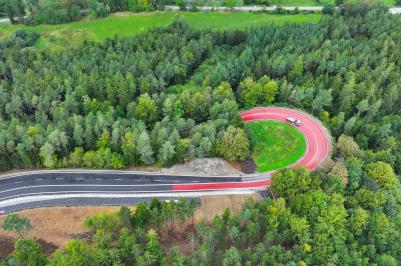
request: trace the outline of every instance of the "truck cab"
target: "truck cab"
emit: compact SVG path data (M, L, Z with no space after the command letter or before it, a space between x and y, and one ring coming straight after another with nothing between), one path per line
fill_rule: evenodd
M287 116L286 121L296 126L300 126L301 125L301 121L298 119L296 119L292 117L288 117Z

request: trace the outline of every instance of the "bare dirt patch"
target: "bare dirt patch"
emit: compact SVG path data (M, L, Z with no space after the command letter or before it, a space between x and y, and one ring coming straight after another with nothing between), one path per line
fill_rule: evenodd
M250 195L227 195L209 196L205 196L201 198L201 204L199 214L200 215L195 217L197 221L203 220L208 222L212 221L213 217L217 215L221 215L227 207L228 208L235 213L238 213L241 209L244 202L249 198L254 198L256 201L258 198L257 194L252 194Z
M14 239L9 237L3 237L5 238L0 238L0 258L4 258L9 255L9 254L13 252L14 248Z
M55 246L62 247L70 239L79 234L85 233L84 222L87 217L103 212L110 212L117 211L119 207L100 207L57 207L33 209L22 211L18 213L21 217L28 217L30 220L33 227L33 230L26 234L26 237L35 237L38 239L42 239L47 242L54 244ZM6 232L0 228L0 238L6 237L9 238L18 238L16 234ZM0 223L1 225L5 217L0 217Z
M87 206L85 207L53 207L34 209L22 211L18 213L21 217L28 217L33 225L33 229L24 236L29 237L35 237L43 246L46 253L50 255L59 247L63 247L67 241L74 238L78 238L86 240L90 238L87 231L84 226L84 222L87 217L101 213L117 212L121 206ZM222 214L227 207L234 212L238 212L247 198L251 197L258 200L257 194L250 195L235 195L205 196L201 198L201 206L196 210L193 221L195 223L202 221L211 222L214 216ZM188 255L196 249L194 242L188 238L188 232L193 232L192 219L184 224L177 224L172 232L167 228L161 232L161 242L168 251L175 244L180 248L183 253ZM12 252L14 248L14 242L18 235L6 232L0 229L0 257L6 256ZM3 224L4 216L0 218L0 224Z
M164 174L189 175L212 176L237 176L243 174L238 170L233 165L226 161L220 158L199 158L183 164L179 164L175 165L170 168L163 168L161 172Z

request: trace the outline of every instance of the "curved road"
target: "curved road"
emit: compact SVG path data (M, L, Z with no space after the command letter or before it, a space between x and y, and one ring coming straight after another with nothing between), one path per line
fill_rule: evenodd
M100 170L83 170L50 170L26 172L6 175L0 175L0 210L13 211L28 208L53 205L84 205L88 203L95 204L124 204L131 203L133 198L147 198L155 196L171 198L181 196L200 196L206 194L228 194L248 192L269 186L272 172L250 176L242 176L210 177L165 175L157 173L150 173L126 171ZM302 112L286 108L268 107L270 108L257 108L245 111L240 114L244 122L270 120L285 122L286 117L290 116L302 120L302 125L296 128L305 135L307 143L307 149L304 155L297 163L312 170L316 169L327 156L329 148L329 137L316 119ZM113 199L119 199L119 201L109 202ZM71 199L75 199L72 203Z
M296 127L304 136L307 142L307 149L305 155L296 164L306 167L310 170L315 170L325 159L329 151L329 146L330 138L318 120L311 116L303 112L296 110L287 108L275 107L261 107L242 112L240 114L244 122L248 122L266 120L286 122L286 117L291 117L298 119L302 122L301 126Z

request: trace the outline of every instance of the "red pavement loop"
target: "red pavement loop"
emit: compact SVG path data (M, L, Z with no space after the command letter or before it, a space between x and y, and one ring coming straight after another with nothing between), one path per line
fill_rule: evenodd
M329 138L325 131L317 120L308 114L292 109L276 107L265 107L261 108L256 108L239 113L244 122L259 121L264 121L262 120L285 122L287 117L292 117L300 120L302 124L298 127L296 127L305 137L307 144L307 148L305 153L301 159L296 164L307 168L310 170L315 170L325 159L329 150ZM186 184L179 184L173 185L173 191L179 191L208 190L237 189L246 189L261 188L270 185L271 180L269 179L260 181L238 182L210 183Z

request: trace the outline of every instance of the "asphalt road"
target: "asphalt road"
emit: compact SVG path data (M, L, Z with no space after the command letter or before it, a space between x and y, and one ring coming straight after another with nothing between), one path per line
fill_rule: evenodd
M104 201L113 202L117 200L119 204L131 204L133 200L150 198L155 196L160 197L177 197L181 195L190 196L189 192L196 193L197 196L218 191L226 190L226 195L234 190L246 190L266 187L270 181L270 174L244 177L240 176L225 176L217 177L166 175L155 173L105 170L46 170L39 171L25 172L0 176L0 210L11 211L55 204L63 205L73 198L81 198L74 201L86 206L88 201L93 205L95 200L101 206Z
M10 211L52 205L65 205L72 201L80 205L85 205L89 203L93 205L101 205L105 202L118 202L118 204L130 204L133 200L150 198L155 196L160 197L174 197L183 196L196 197L207 194L220 193L230 194L266 188L270 184L272 172L251 176L242 176L212 177L167 175L156 173L104 170L79 170L48 170L27 172L5 175L0 175L0 210ZM269 107L271 108L257 108L240 113L244 122L264 120L285 121L288 116L302 120L302 125L296 128L305 136L307 142L307 149L304 155L297 163L312 170L316 169L328 155L330 139L318 121L309 115L299 111L285 108Z
M111 206L134 205L140 202L145 201L150 202L152 198L132 197L111 198L89 197L75 197L73 198L64 198L45 200L22 203L13 205L3 208L3 212L4 211L8 213L26 209L31 209L45 207L70 206ZM159 200L177 200L177 197L159 197ZM200 202L200 197L193 197L199 204Z

